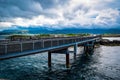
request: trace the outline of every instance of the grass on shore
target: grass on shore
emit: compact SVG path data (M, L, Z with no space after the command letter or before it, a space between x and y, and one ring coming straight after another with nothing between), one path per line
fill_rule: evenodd
M12 35L6 38L9 39L13 40L18 39L35 39L44 38L57 37L68 37L81 36L89 36L91 34L43 34L29 35L25 35L21 34L23 35Z
M120 37L120 34L102 34L102 37Z

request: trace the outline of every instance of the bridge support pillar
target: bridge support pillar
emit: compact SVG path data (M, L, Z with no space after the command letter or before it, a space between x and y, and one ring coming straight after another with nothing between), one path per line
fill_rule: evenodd
M69 55L69 53L66 53L66 68L69 68L70 66Z
M51 61L52 63L51 58L51 54L54 53L59 54L57 53L61 54L65 54L66 56L66 68L69 68L70 66L70 58L69 54L71 53L68 52L68 48L62 48L64 49L56 50L48 51L48 66L50 70L51 68ZM75 52L75 54L76 54L76 53Z
M74 46L74 60L76 60L77 48L78 45L76 43Z
M84 45L84 52L87 54L91 53L94 49L94 41L90 42L89 42Z
M51 68L51 52L48 52L48 67Z

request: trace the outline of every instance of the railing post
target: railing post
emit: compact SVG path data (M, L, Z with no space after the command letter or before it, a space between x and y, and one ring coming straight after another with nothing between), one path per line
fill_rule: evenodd
M35 42L33 40L33 51L34 49L34 44Z
M5 44L5 54L8 52L7 47L9 45Z
M65 44L65 39L63 39L63 44Z
M59 46L59 40L57 38L57 46Z
M77 42L77 38L75 38L75 42Z
M20 45L21 49L21 53L23 50L23 45L22 41Z
M42 45L44 49L44 40L42 40Z
M52 38L51 40L51 48L52 46Z

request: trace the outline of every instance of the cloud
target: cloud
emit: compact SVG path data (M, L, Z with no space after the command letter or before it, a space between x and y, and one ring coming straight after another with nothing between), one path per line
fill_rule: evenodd
M15 0L0 0L0 24L1 28L6 28L16 26L21 26L25 27L34 26L32 27L44 26L56 28L74 27L79 28L98 28L99 25L99 28L113 28L117 25L118 26L120 26L120 12L119 7L120 1L116 0Z
M0 12L1 14L0 15L1 19L0 20L10 18L22 17L22 18L26 17L24 18L31 18L31 17L39 15L42 11L42 9L41 4L36 2L32 0L23 0L25 1L21 0L16 0L18 1L14 0L16 1L12 0L0 0Z

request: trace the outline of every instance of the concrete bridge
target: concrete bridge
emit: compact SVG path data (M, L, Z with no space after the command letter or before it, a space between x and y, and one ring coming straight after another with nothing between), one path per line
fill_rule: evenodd
M72 53L74 54L74 59L76 59L77 48L79 44L80 45L84 46L84 50L87 54L90 50L93 50L94 48L94 44L95 42L99 42L101 40L101 36L99 35L95 36L83 37L70 37L54 38L50 38L37 40L21 41L14 41L0 42L0 60L3 60L13 58L29 55L35 54L48 51L48 67L51 67L51 53L61 53L66 55L66 67L69 68L69 53L73 52ZM69 51L68 50L69 46L70 47L72 46L74 47L74 51Z

